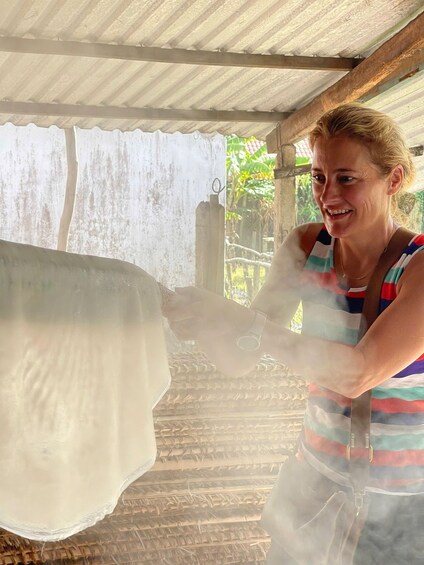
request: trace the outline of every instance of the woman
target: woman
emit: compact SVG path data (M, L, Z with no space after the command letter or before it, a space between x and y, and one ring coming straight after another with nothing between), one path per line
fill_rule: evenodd
M414 180L414 167L402 134L392 120L383 114L356 104L342 106L325 114L311 133L313 194L323 216L323 224L307 224L294 229L275 255L268 279L249 309L199 289L181 288L166 312L177 335L198 340L205 351L223 372L240 372L251 369L262 353L269 354L309 381L310 385L304 428L297 456L337 490L350 484L345 454L349 436L351 401L372 389L371 443L374 451L367 488L370 502L368 516L356 550L356 563L424 563L424 545L422 533L424 522L424 348L424 295L420 292L424 275L424 235L415 236L386 275L380 303L381 314L360 340L358 335L364 296L373 271L398 227L391 214L392 201ZM274 538L269 558L271 564L294 563ZM302 336L286 328L301 300L304 315Z

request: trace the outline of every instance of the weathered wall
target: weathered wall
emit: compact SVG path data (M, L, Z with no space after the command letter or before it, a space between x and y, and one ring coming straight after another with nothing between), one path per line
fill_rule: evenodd
M59 224L62 211L66 178L66 162L64 132L56 127L47 128L39 128L33 125L18 127L8 124L0 127L0 238L52 248L56 247Z
M92 130L77 130L77 149L79 164L79 174L74 215L71 224L68 251L112 257L133 262L148 271L158 280L169 286L193 284L195 272L195 209L199 202L208 198L213 180L216 176L225 184L225 138L219 135L146 133L137 131L123 133L119 131L105 132L97 128ZM64 132L57 128L17 127L7 124L0 127L0 156L2 165L0 169L0 238L54 248L56 247L66 181L66 162Z

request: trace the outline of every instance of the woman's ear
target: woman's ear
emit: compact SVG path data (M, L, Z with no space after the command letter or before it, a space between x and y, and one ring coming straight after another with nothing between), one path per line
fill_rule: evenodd
M404 177L404 171L403 166L399 164L392 170L389 176L389 184L387 194L392 195L396 194L401 188L403 183Z

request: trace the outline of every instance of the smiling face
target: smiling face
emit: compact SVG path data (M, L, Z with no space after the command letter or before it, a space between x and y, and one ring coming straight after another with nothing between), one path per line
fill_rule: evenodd
M399 189L397 175L395 171L384 177L373 162L366 146L353 138L338 136L327 139L320 137L316 140L313 151L312 174L312 182L314 197L321 211L326 228L331 235L338 238L370 230L376 230L387 222L390 212L390 196Z

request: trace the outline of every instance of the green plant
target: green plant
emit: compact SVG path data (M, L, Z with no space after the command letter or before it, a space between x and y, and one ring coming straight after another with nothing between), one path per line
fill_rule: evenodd
M318 221L322 218L318 207L313 197L311 177L310 174L296 176L296 220L298 225L310 222ZM298 157L296 161L297 165L307 164L310 162L308 158L304 157Z
M419 191L415 193L416 199L417 214L418 218L416 223L415 228L422 233L424 233L424 191Z
M242 138L233 135L227 137L227 156L226 160L227 178L227 218L231 220L239 219L250 210L245 204L249 201L273 201L274 191L273 173L275 166L275 156L267 154L265 143L253 152L249 152L248 143L257 141L254 137Z
M234 135L227 137L227 159L226 163L227 173L227 236L230 241L239 241L243 223L258 234L272 235L272 229L273 207L275 190L274 179L274 170L277 162L274 155L267 154L265 143L254 151L249 150L256 138L241 138ZM256 290L256 283L263 284L266 272L261 269L255 276L254 267L228 265L226 272L226 292L227 296L248 305L251 299L252 290ZM296 176L297 223L304 223L320 219L320 212L313 199L310 174ZM301 325L301 308L294 318L293 327L296 331ZM306 164L310 161L303 157L298 157L296 161L297 165Z

